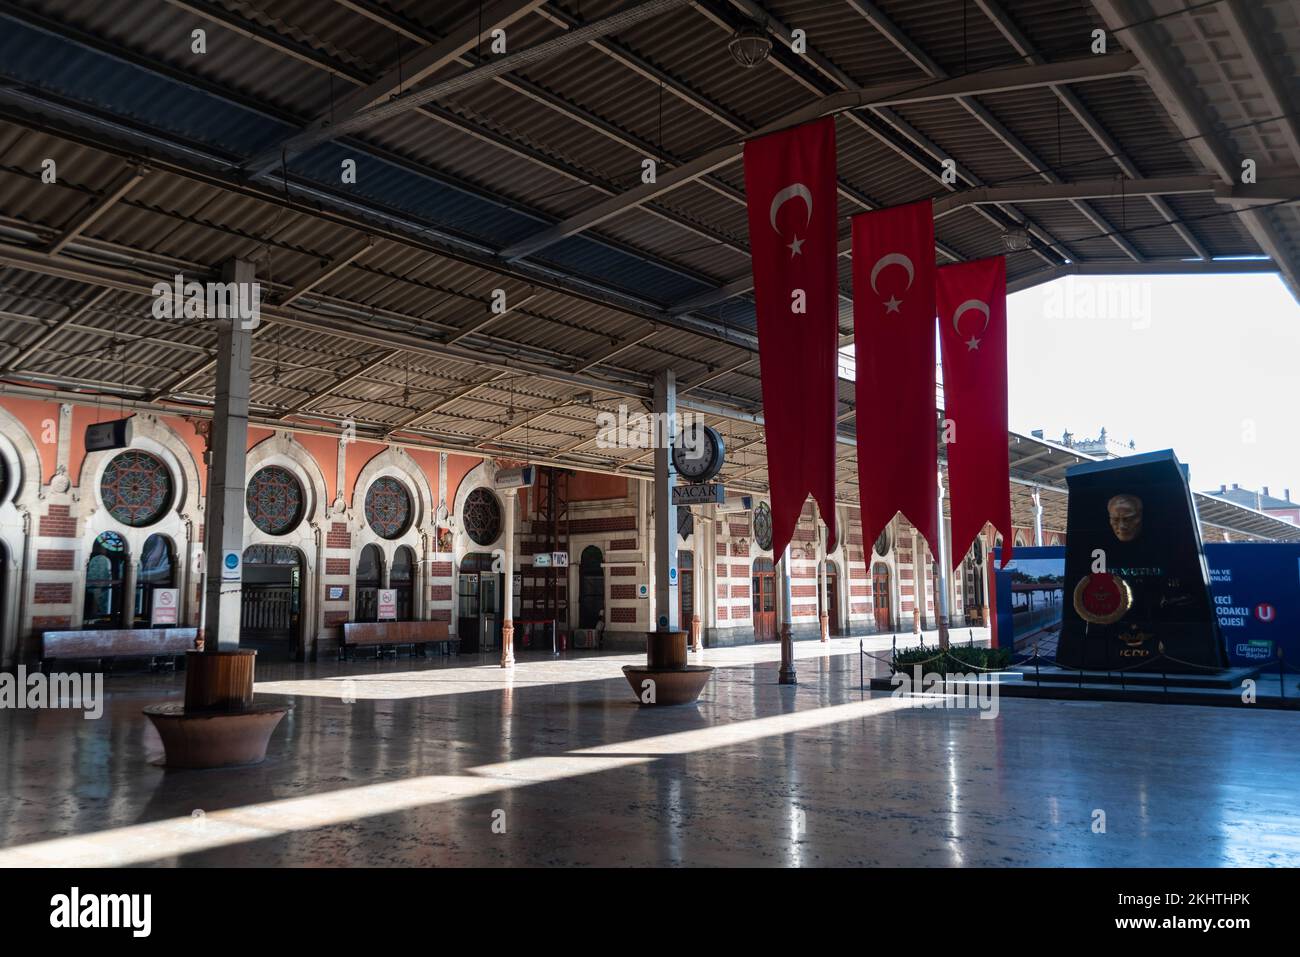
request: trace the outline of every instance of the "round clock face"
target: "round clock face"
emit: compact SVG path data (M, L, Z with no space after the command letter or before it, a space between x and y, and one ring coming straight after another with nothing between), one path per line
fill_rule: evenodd
M724 451L722 438L716 430L711 427L696 423L682 429L672 450L672 458L675 471L683 480L695 483L707 482L717 474L723 463Z

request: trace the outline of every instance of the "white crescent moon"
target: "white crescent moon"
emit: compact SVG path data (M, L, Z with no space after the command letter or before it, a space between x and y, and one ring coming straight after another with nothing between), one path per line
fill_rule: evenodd
M990 320L990 308L988 304L980 300L972 299L964 302L958 306L953 315L952 324L955 332L960 336L959 321L964 312L969 309L975 309L984 313L984 324L980 332L987 330Z
M910 289L914 276L914 267L909 257L900 253L891 253L880 258L874 265L870 275L870 283L873 290L878 293L876 282L878 274L885 268L891 265L899 265L906 269L908 280L906 289Z
M776 219L780 208L787 200L798 197L805 202L807 210L806 224L811 221L813 210L813 196L807 187L801 183L794 183L777 192L773 198L770 208L770 220L773 230L779 233L776 223Z

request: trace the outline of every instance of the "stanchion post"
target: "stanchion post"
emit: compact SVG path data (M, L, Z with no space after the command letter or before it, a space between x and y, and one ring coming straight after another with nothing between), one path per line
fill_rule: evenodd
M865 692L864 659L863 661L864 649L864 640L860 638L859 656L860 676L860 692Z

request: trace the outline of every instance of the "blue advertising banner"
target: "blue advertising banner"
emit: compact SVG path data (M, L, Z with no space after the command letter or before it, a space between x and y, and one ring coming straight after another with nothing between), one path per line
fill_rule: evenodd
M1275 660L1280 648L1285 660L1300 663L1300 543L1207 543L1204 549L1221 634L1231 665L1240 666ZM1000 549L994 549L993 563L997 645L1027 652L1036 644L1044 657L1053 657L1061 621L1059 581L1064 577L1065 547L1017 548L1006 569L999 569Z
M1275 659L1280 648L1285 659L1300 665L1300 543L1214 543L1203 546L1210 571L1211 590L1222 635L1232 665L1244 665Z

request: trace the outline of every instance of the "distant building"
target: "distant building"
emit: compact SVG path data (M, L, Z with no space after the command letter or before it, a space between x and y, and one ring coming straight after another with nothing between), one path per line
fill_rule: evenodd
M1228 500L1236 504L1259 511L1292 524L1300 525L1300 503L1292 502L1290 489L1284 489L1284 496L1280 498L1271 495L1267 486L1257 491L1242 488L1235 483L1230 487L1222 484L1217 491L1209 491L1205 494Z
M1059 444L1066 447L1099 459L1110 459L1133 454L1136 450L1136 443L1131 438L1126 445L1108 436L1106 428L1102 427L1097 438L1077 438L1067 429L1063 434ZM1032 432L1032 436L1039 439L1044 439L1044 430L1039 429Z

